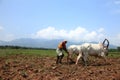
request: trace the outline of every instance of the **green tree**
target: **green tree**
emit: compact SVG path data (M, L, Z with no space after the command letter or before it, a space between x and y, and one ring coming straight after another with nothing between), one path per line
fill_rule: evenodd
M117 47L117 50L120 51L120 47Z

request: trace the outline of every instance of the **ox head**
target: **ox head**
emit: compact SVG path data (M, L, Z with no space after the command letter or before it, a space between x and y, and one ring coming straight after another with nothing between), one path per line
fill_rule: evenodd
M108 53L109 41L106 39L105 39L102 44L103 44L103 51L107 57ZM105 45L105 42L107 42L107 45Z

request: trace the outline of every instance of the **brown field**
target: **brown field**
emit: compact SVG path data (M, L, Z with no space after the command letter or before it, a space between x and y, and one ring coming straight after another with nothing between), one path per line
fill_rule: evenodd
M68 65L66 62L66 57L64 57L63 62L63 64L56 65L55 63L56 57L45 57L35 56L25 55L17 54L19 55L14 55L2 57L0 57L0 80L120 80L120 58L108 58L108 60L109 61L105 62L101 59L94 59L97 61L91 60L90 59L89 66L86 66L86 67L82 65L82 61L80 61L78 65L72 64Z

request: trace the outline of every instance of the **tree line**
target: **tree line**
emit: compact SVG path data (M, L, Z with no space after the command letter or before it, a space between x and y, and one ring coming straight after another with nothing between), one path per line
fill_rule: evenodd
M20 46L8 45L3 45L5 46L1 45L0 48L1 49L37 49L48 50L52 48L41 48L29 47ZM120 47L117 47L117 49L109 49L110 52L119 52L120 51ZM54 48L53 50L55 50Z
M33 47L28 47L20 46L8 45L7 45L2 46L4 45L0 46L0 49L37 49L48 50L52 48L39 48L35 47L37 48Z

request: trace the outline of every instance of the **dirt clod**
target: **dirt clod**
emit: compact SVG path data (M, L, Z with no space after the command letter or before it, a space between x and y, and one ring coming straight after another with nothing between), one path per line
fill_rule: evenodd
M69 66L66 62L66 57L64 57L63 62L62 64L55 64L56 57L43 57L23 55L11 55L13 56L8 56L3 58L2 56L0 60L0 80L120 80L120 58L108 58L107 61L108 59L107 63L103 62L105 61L101 59L96 60L96 62L94 62L90 61L89 66L83 66L82 62L79 62L78 65L73 64L69 64Z

